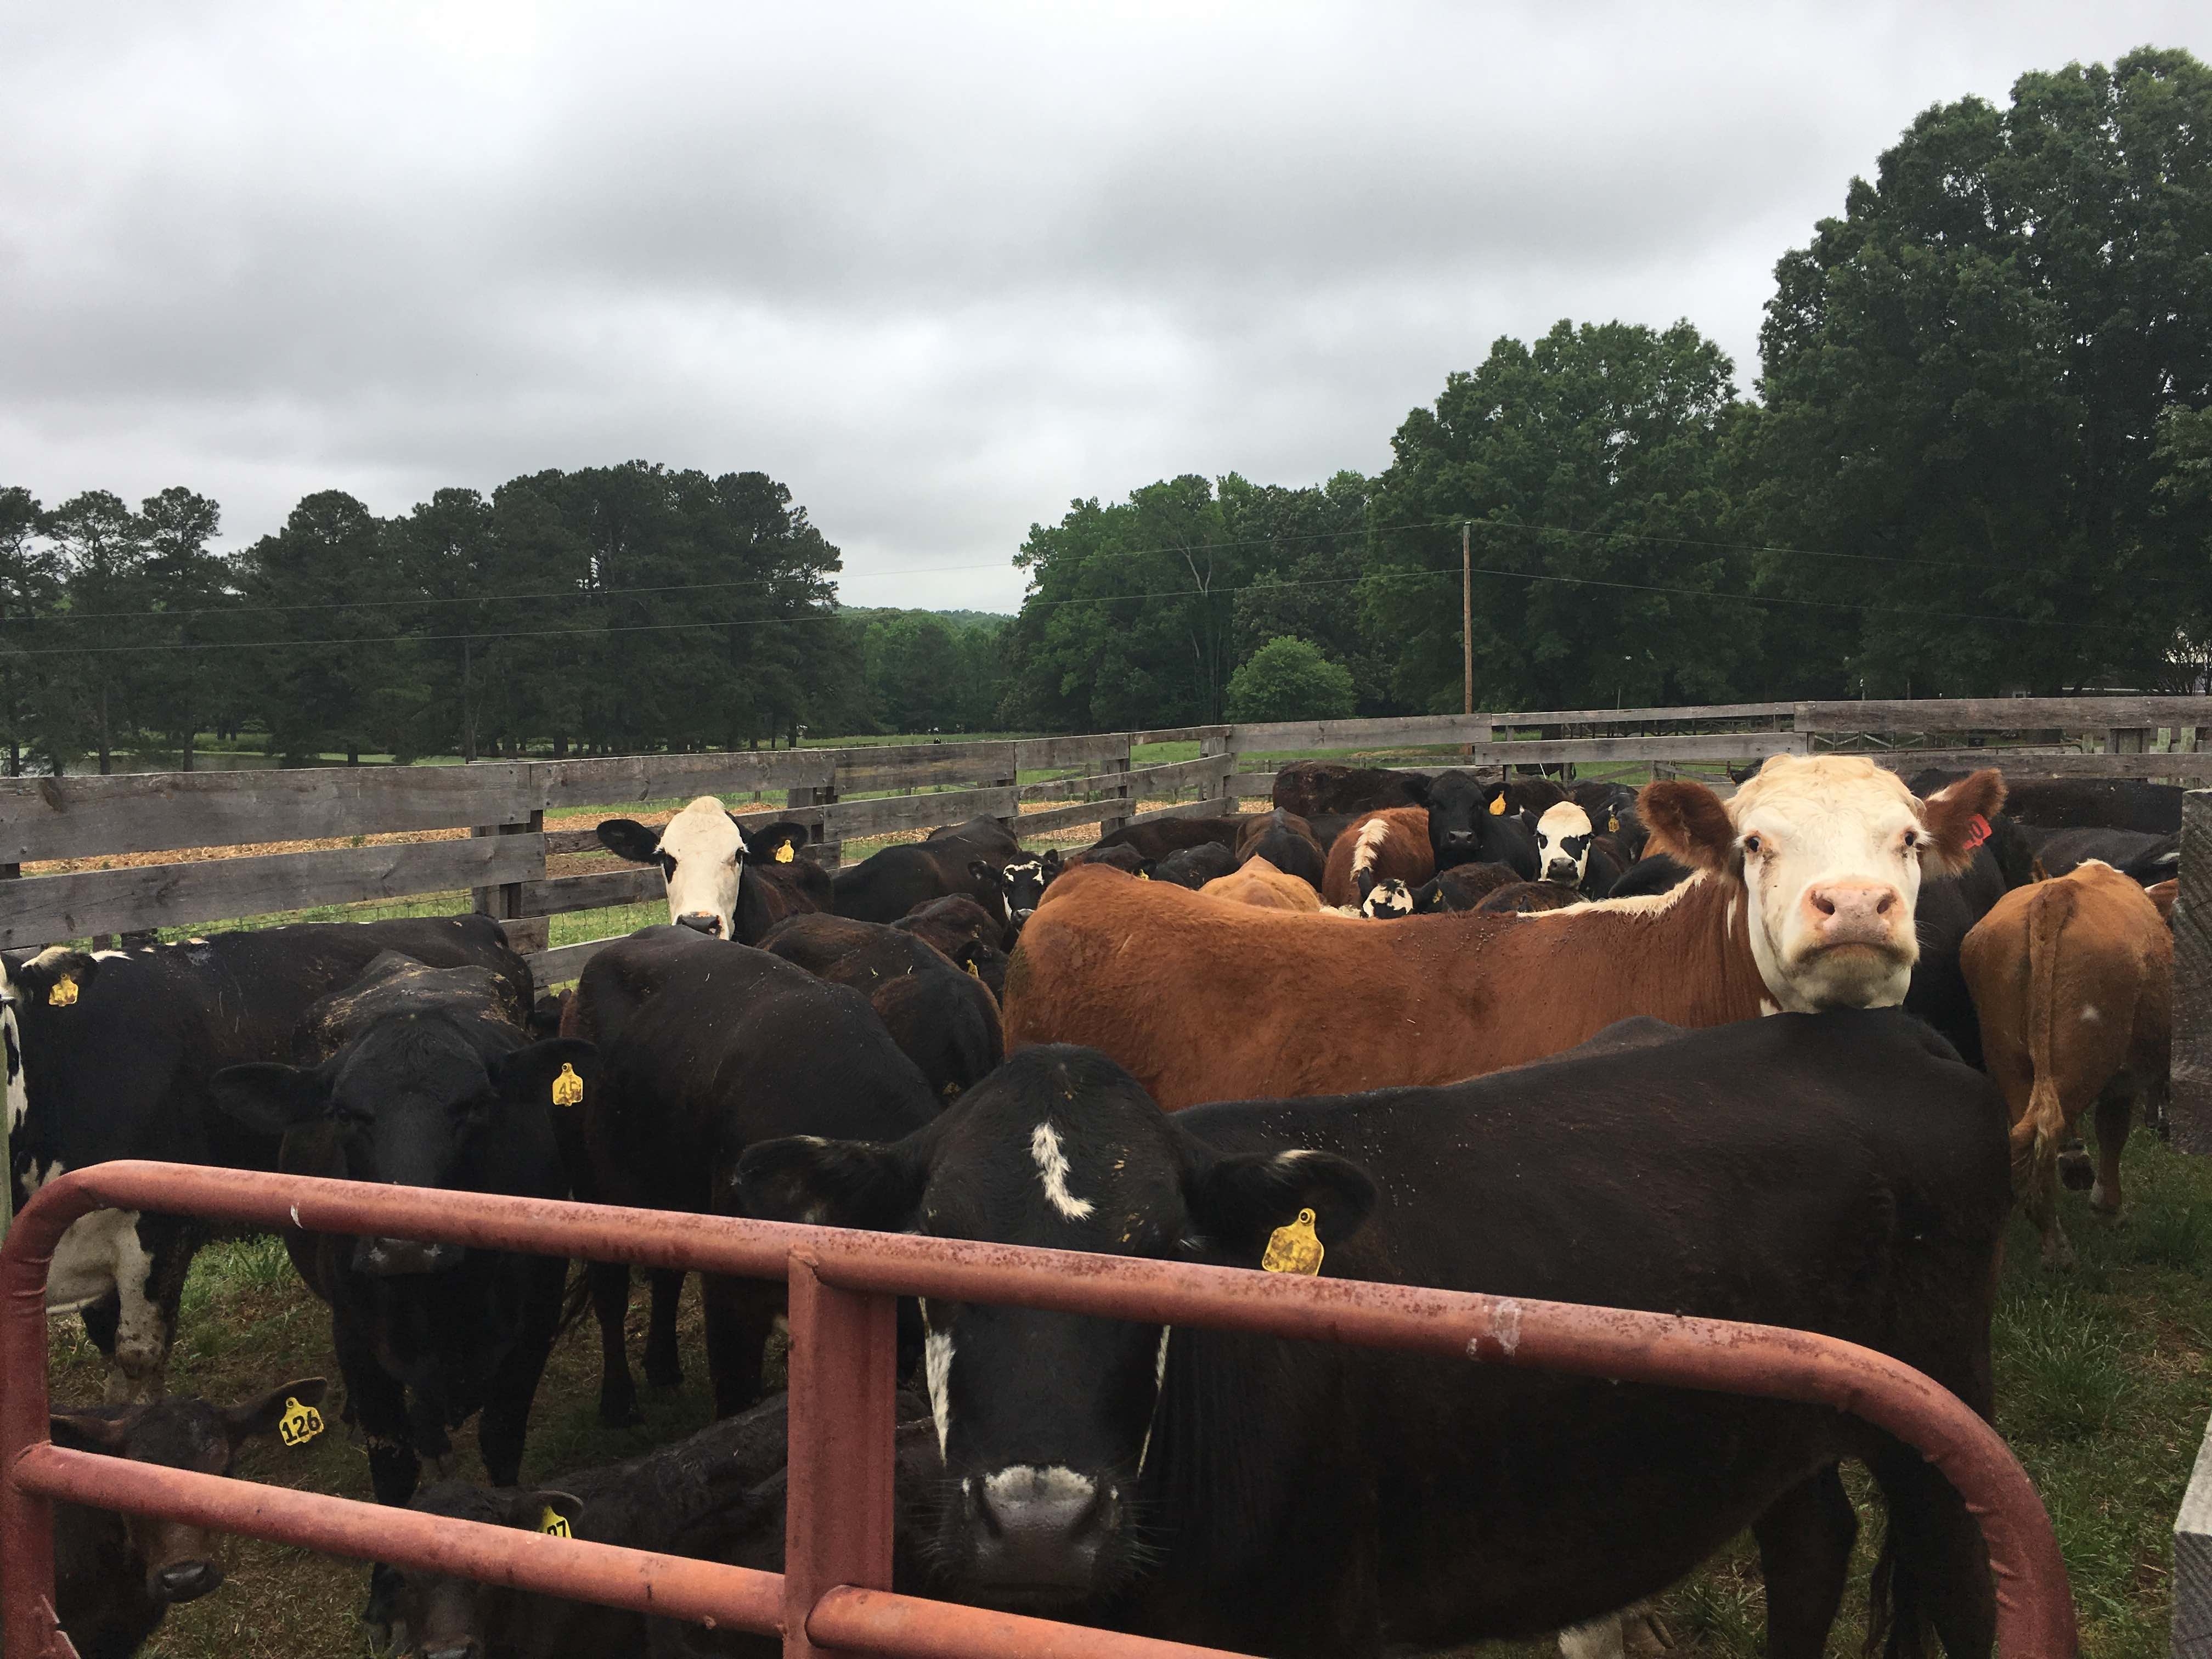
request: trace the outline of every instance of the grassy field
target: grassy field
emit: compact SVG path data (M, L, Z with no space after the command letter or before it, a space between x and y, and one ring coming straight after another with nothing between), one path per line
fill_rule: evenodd
M2064 1212L2082 1263L2072 1275L2053 1279L2037 1269L2033 1234L2014 1222L1996 1334L2001 1425L2049 1504L2071 1573L2087 1654L2096 1659L2150 1659L2166 1651L2172 1527L2212 1395L2212 1164L2175 1156L2140 1134L2128 1152L2131 1216L2116 1225L2094 1220L2079 1196L2068 1194ZM210 1248L198 1260L188 1291L171 1387L228 1401L302 1375L334 1374L325 1312L299 1285L277 1242L264 1238ZM169 1659L299 1659L368 1653L356 1619L367 1579L360 1566L243 1540L233 1544L232 1579L216 1596L177 1612L146 1651ZM596 1423L596 1344L588 1320L563 1338L538 1399L524 1477L533 1481L625 1455L702 1426L708 1418L694 1286L685 1300L685 1358L693 1373L680 1391L647 1391L642 1429L608 1431ZM1747 1539L1662 1601L1661 1617L1683 1652L1748 1659L1760 1652L1762 1607L1754 1555ZM368 1488L364 1455L335 1424L332 1431L296 1451L257 1445L240 1462L246 1477L365 1498ZM70 1320L55 1322L54 1398L64 1403L98 1398L98 1359ZM1880 1516L1855 1480L1863 1508L1862 1564L1834 1651L1855 1653ZM482 1479L471 1431L462 1431L461 1472ZM1498 1658L1553 1651L1534 1644L1483 1650ZM642 1349L642 1288L632 1310L633 1354Z

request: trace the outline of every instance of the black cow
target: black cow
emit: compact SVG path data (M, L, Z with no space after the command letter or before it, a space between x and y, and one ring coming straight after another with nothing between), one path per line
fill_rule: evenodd
M981 817L933 832L923 842L886 848L832 877L832 911L850 919L890 924L908 914L916 905L959 893L972 897L1000 919L1006 948L1012 949L1015 927L1002 870L1023 856L1016 839L995 818Z
M1003 1002L1008 957L1002 946L1003 927L978 902L964 896L952 896L916 906L908 915L890 925L932 945L963 969L975 973L999 1001Z
M1151 867L1150 879L1180 885L1194 890L1203 887L1207 882L1232 872L1240 862L1228 846L1211 842L1175 851L1158 860Z
M1568 797L1585 811L1596 834L1615 837L1624 855L1624 868L1641 857L1650 835L1637 810L1638 790L1620 783L1584 781L1574 784Z
M1255 856L1267 859L1276 869L1304 880L1318 892L1322 885L1328 853L1304 817L1279 808L1265 813L1249 815L1232 848L1239 866Z
M129 1659L161 1622L169 1607L198 1600L220 1587L224 1577L214 1534L187 1521L131 1515L58 1502L52 1510L57 1619L81 1659ZM251 1438L278 1433L288 1413L307 1423L325 1394L325 1378L312 1377L287 1383L255 1400L225 1408L191 1397L55 1412L51 1418L51 1437L64 1448L206 1474L228 1475L239 1449Z
M2160 836L2120 829L2078 828L2053 830L2027 826L2021 832L2035 861L2046 877L2056 878L2066 874L2085 860L2098 860L2129 874L2144 886L2178 875L2179 835Z
M1010 920L1017 933L1039 903L1046 889L1062 870L1061 854L1055 848L1037 855L1025 853L1004 866L1000 872Z
M830 915L793 916L770 930L759 947L829 981L854 988L866 997L892 1037L938 1094L949 1101L981 1079L1003 1059L1004 1044L996 997L982 982L980 969L963 968L911 931Z
M1632 865L1613 884L1607 896L1610 899L1654 896L1671 890L1690 877L1690 868L1668 854L1650 854ZM1930 883L1923 880L1923 891Z
M568 1193L552 1118L589 1091L597 1066L590 1044L558 1037L532 1043L489 974L477 968L432 969L394 953L374 962L357 985L335 995L302 1021L303 1046L330 1051L317 1065L250 1064L218 1072L210 1086L218 1106L256 1133L283 1137L278 1166L285 1172L416 1187L559 1199ZM392 1238L312 1234L294 1228L285 1233L287 1249L305 1282L331 1309L333 1344L347 1387L346 1418L366 1438L373 1487L380 1502L404 1504L414 1490L422 1457L441 1461L452 1452L447 1431L481 1411L478 1440L487 1470L502 1484L517 1478L532 1401L558 1325L564 1265L559 1259Z
M663 873L672 922L750 945L787 915L829 908L831 878L818 866L798 854L809 838L808 826L791 821L744 830L715 797L696 797L657 830L629 818L608 819L597 825L597 836L605 849L630 862L657 866Z
M1120 848L1132 848L1146 860L1157 861L1175 852L1194 848L1208 844L1232 845L1244 822L1242 814L1180 815L1129 823L1101 837L1088 851L1097 853Z
M2014 777L2008 769L2007 812L2023 826L2051 830L2100 828L2130 830L2156 836L2179 833L2184 790L2179 787L2134 780ZM1930 769L1910 779L1908 787L1923 799L1933 790L1962 778L1966 773ZM1991 750L1991 761L2002 763L2002 750Z
M1559 782L1544 776L1525 777L1508 777L1502 784L1505 813L1525 816L1531 823L1550 807L1568 798L1567 790Z
M1367 811L1399 806L1426 805L1429 778L1423 773L1350 766L1322 761L1292 762L1278 769L1271 787L1271 805L1310 821L1317 814L1342 816L1347 819Z
M1510 811L1510 790L1522 785L1486 784L1471 773L1456 769L1439 774L1430 784L1428 809L1429 837L1437 870L1465 864L1486 862L1505 864L1523 879L1536 879L1540 875L1533 836Z
M647 928L597 952L583 969L565 1029L599 1046L602 1085L587 1094L577 1133L563 1143L576 1195L585 1200L707 1212L717 1204L717 1177L754 1140L795 1133L893 1139L928 1121L942 1103L863 997L769 954L667 927ZM762 1350L782 1304L782 1287L711 1276L704 1281L708 1354L719 1416L741 1410L759 1397ZM640 1420L623 1336L629 1269L616 1262L587 1268L604 1355L599 1415L609 1425ZM645 1366L649 1382L670 1386L682 1380L674 1319L683 1274L657 1270Z
M492 919L473 915L360 924L311 924L228 933L126 952L58 950L0 957L0 1035L6 1054L11 1181L16 1206L62 1171L125 1157L264 1170L275 1168L276 1139L250 1131L211 1109L208 1079L228 1064L289 1058L295 1028L311 1003L355 980L379 953L392 949L437 965L478 964L494 972L518 1009L530 1007L531 974ZM75 1222L58 1248L47 1285L50 1310L82 1310L91 1338L114 1361L107 1387L112 1401L160 1395L185 1278L207 1225L191 1219L101 1210Z
M1103 864L1132 875L1149 872L1152 861L1132 846L1120 845L1085 848L1066 856L1061 862L1062 872L1087 864Z
M932 1553L945 1592L1031 1612L1068 1612L1155 1636L1273 1655L1379 1655L1386 1616L1394 1651L1553 1631L1607 1613L1678 1581L1747 1526L1762 1547L1771 1655L1800 1659L1821 1654L1857 1530L1837 1460L1863 1459L1888 1504L1875 1620L1912 1639L1930 1619L1953 1656L1989 1653L1994 1607L1986 1552L1964 1503L1917 1452L1833 1408L1008 1308L927 1302L928 1378L946 1455ZM1896 1356L1988 1413L1994 1276L2010 1202L2002 1099L1909 1015L1875 1011L1779 1016L1579 1054L1440 1089L1388 1089L1348 1097L1212 1103L1168 1115L1103 1054L1058 1045L1025 1048L928 1129L891 1146L787 1140L750 1151L738 1177L754 1213L951 1237L1247 1267L1310 1212L1328 1275L1770 1323L1824 1333Z

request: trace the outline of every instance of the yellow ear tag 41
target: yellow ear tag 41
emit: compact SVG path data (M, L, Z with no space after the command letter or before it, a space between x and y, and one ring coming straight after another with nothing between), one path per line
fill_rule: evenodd
M1504 816L1506 811L1506 801L1504 796L1501 794L1492 801L1488 809L1491 814L1496 816Z
M1261 1262L1262 1270L1273 1273L1292 1273L1310 1276L1318 1276L1325 1251L1315 1231L1315 1212L1310 1208L1302 1208L1294 1221L1273 1231Z
M277 1429L281 1443L290 1449L302 1446L320 1434L325 1425L321 1413L315 1407L302 1405L297 1399L287 1396L285 1408L278 1421Z
M568 1519L550 1506L543 1509L538 1530L543 1534L564 1538L572 1538L573 1534Z
M572 1107L580 1103L584 1097L584 1083L570 1063L564 1062L558 1075L551 1085L551 1100L556 1106Z
M76 1004L79 995L79 987L72 975L64 975L59 976L49 989L48 1004L53 1006L69 1006Z
M793 861L795 854L791 842L787 841L779 845L773 856L773 861L781 864Z

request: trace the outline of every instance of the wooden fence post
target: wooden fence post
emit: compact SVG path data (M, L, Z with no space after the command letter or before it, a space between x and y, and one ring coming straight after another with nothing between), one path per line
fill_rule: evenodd
M808 842L817 862L824 869L834 871L840 866L842 843L827 841L825 822L817 822L808 825ZM837 793L834 785L794 787L787 792L786 804L788 808L825 807L836 802Z
M2145 727L2125 727L2108 729L2106 752L2109 754L2137 754L2150 752L2152 729Z
M1199 798L1217 800L1223 814L1237 811L1236 798L1230 781L1236 769L1236 757L1231 748L1231 726L1206 728L1200 738L1200 759L1221 759L1222 766L1217 770L1209 770L1199 786Z
M1113 786L1109 798L1121 804L1119 812L1102 817L1096 829L1099 837L1127 827L1131 815L1131 787L1127 778L1132 769L1130 733L1117 733L1119 752L1108 757L1105 770L1120 775L1121 781Z
M549 948L550 917L525 918L523 884L518 881L471 890L472 907L477 913L500 920L510 946L526 957ZM530 811L527 820L471 828L471 838L544 833L544 814L542 808ZM545 874L542 857L537 873L541 881Z
M2170 1073L2172 1097L2169 1109L2170 1142L2178 1152L2212 1155L2212 790L2197 789L2185 793L2179 896L2174 911L2173 1023Z

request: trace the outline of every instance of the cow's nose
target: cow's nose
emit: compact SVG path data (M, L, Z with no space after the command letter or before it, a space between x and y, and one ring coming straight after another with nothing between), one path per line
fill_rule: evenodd
M1891 884L1863 880L1835 880L1808 888L1805 902L1811 926L1820 938L1832 943L1878 942L1888 939L1904 905L1901 893Z
M1017 908L1012 912L1012 918L1018 926L1026 921L1034 913L1034 907L1029 908Z
M1546 878L1553 881L1571 884L1578 880L1579 872L1574 860L1565 859L1555 859L1547 866Z
M1478 838L1475 830L1453 830L1445 832L1443 838L1445 844L1452 846L1462 846L1474 844Z
M1111 1528L1115 1504L1112 1488L1104 1482L1063 1468L1020 1466L989 1475L974 1489L977 1531L976 1574L982 1583L1006 1591L1085 1591L1092 1583L1101 1551Z
M174 1605L195 1601L217 1589L222 1582L222 1570L210 1561L200 1560L170 1564L160 1569L155 1575L157 1592L163 1600Z
M356 1241L351 1263L355 1271L378 1277L432 1273L446 1271L458 1265L465 1255L464 1247L445 1243L431 1243L404 1239L364 1237Z
M677 925L710 936L719 937L723 930L720 917L714 913L687 912L677 917Z

